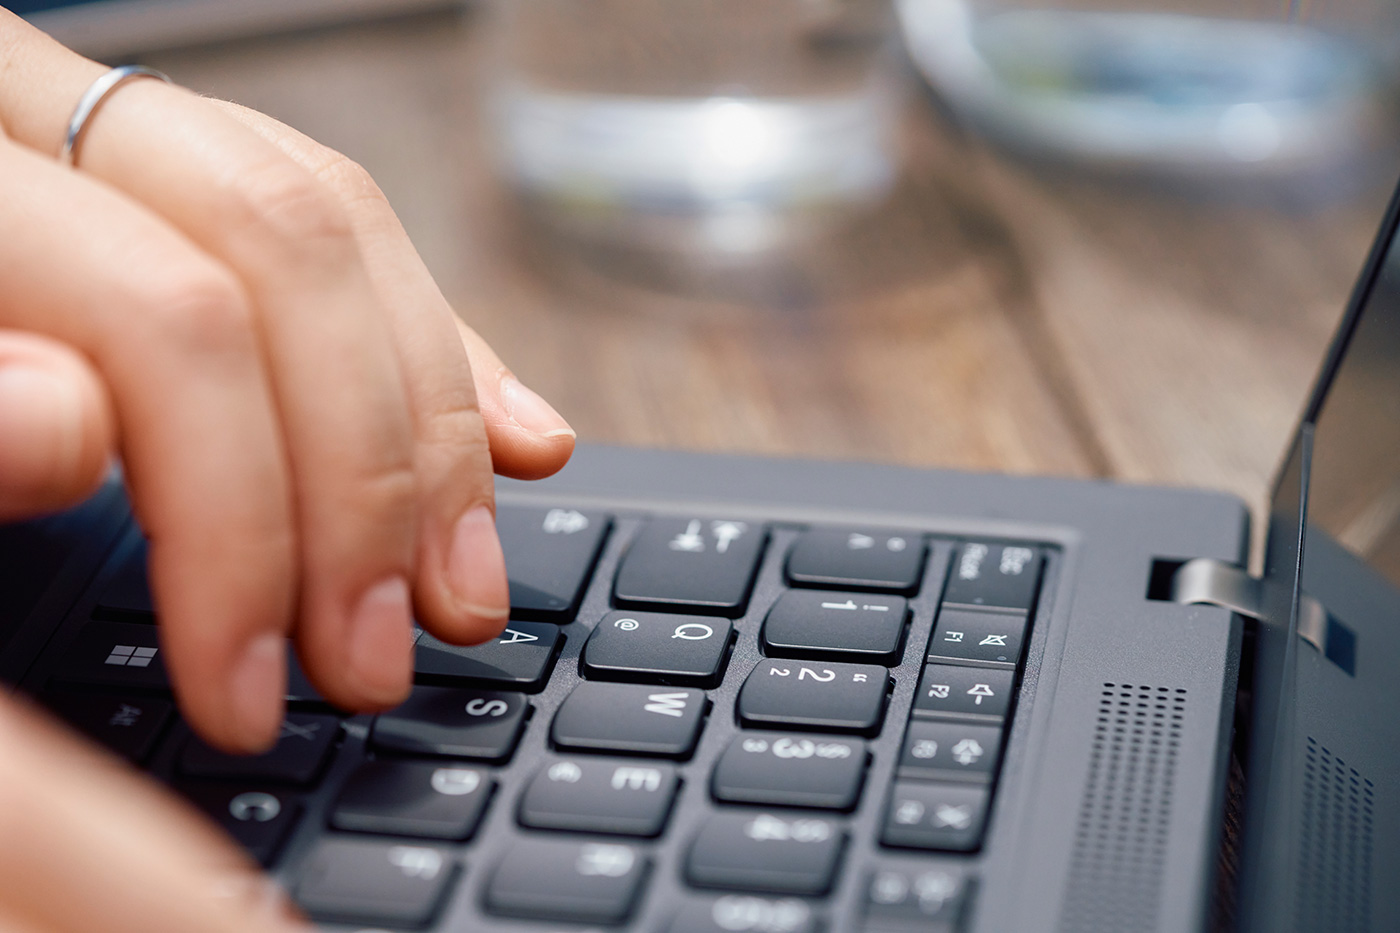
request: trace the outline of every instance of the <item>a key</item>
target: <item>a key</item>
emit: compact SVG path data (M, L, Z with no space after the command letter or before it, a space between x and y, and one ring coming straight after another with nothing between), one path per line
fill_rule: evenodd
M637 608L668 608L735 617L743 613L768 535L765 526L732 520L655 518L645 524L628 549L617 574L614 593L617 604Z
M888 671L883 667L828 662L806 662L769 659L760 662L747 678L740 692L737 709L741 722L749 726L776 728L793 728L875 734L881 726L888 682Z
M711 782L711 792L715 799L724 802L816 808L849 811L855 808L860 796L867 756L864 741L816 735L809 736L764 732L744 732L733 739L715 767Z
M960 919L968 897L968 884L961 872L941 867L911 869L900 866L877 869L870 877L866 889L862 933L953 933L961 928Z
M731 640L732 626L728 619L629 611L616 611L606 614L594 629L585 646L582 661L585 676L595 679L713 687L718 685Z
M611 522L610 516L603 513L565 508L545 508L499 505L496 524L505 556L513 618L558 622L571 622Z
M41 698L44 704L77 729L133 763L141 764L148 757L166 724L170 721L174 708L169 700L131 695L110 695L56 691L47 693Z
M507 761L513 753L529 713L530 705L522 693L430 687L415 687L407 701L396 709L378 716L371 727L370 745L378 751L417 755L464 758L495 762Z
M263 754L248 756L230 754L212 748L193 735L188 739L180 759L180 772L192 777L237 780L243 779L293 784L309 784L318 776L339 733L341 723L337 717L293 712L285 715L276 744Z
M699 737L708 703L704 693L694 689L655 687L641 685L586 682L576 686L555 715L551 730L551 740L558 748L680 758L689 757Z
M679 781L674 767L666 764L580 758L555 760L546 764L535 776L521 799L518 816L520 824L534 828L652 837L662 833L673 802Z
M900 777L962 780L985 783L991 781L995 774L1000 752L1001 728L952 722L936 722L913 720L908 726L899 761Z
M150 624L127 622L94 621L85 624L61 661L57 676L62 681L130 689L169 690L169 684L164 665L164 651L159 647L157 627Z
M940 664L927 664L915 696L913 714L917 716L983 720L995 722L1004 718L1009 707L1015 673L1011 670L988 669Z
M812 529L802 534L788 553L787 576L792 585L903 593L911 593L917 589L924 565L925 545L921 535L865 530Z
M294 899L313 919L358 924L380 924L397 927L418 928L428 926L458 872L457 858L445 849L430 846L329 837L321 840L306 862L294 893Z
M713 900L686 902L667 929L667 933L732 933L736 931L750 931L754 933L816 933L818 927L816 917L807 902L796 898L773 899L747 895L726 895Z
M620 924L629 917L639 896L648 868L646 857L631 846L596 842L580 843L535 839L518 839L499 861L485 889L485 908L491 913L522 918L571 921L577 923Z
M270 786L215 784L204 782L188 782L179 785L177 789L221 826L254 858L266 866L272 863L300 816L301 806L297 798L278 788Z
M419 682L444 684L468 681L514 690L534 692L543 688L563 640L557 625L549 623L511 621L501 635L484 644L466 647L451 645L423 632L415 645L415 675Z
M706 821L689 850L684 869L686 880L693 885L782 894L820 896L831 888L844 846L844 832L831 820L806 816L780 816L762 812L719 812Z
M99 592L94 613L98 617L118 620L134 617L137 621L151 622L154 611L154 604L149 586L146 568L148 549L143 542L125 555Z
M891 664L898 663L908 605L903 597L854 593L836 593L813 590L789 590L782 595L768 613L763 629L764 652L770 656Z
M1027 621L1026 615L958 610L945 607L940 612L928 648L929 660L937 660L943 658L971 661L1014 668L1020 657Z
M964 542L956 551L942 602L949 604L1002 609L1028 613L1032 606L1040 573L1042 556L1039 548L1023 545L989 542Z
M330 825L337 830L460 841L470 838L476 830L493 790L493 781L481 770L445 763L380 759L362 764L350 777L342 789L331 813Z
M898 781L892 789L881 838L883 845L924 849L965 852L979 849L989 797L989 789L985 786L914 781Z

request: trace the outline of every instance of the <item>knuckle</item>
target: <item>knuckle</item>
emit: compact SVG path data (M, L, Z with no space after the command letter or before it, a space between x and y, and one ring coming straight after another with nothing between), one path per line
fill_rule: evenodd
M411 516L415 512L419 489L419 484L415 466L410 456L401 458L386 458L378 462L363 464L352 473L345 490L346 497L359 514L374 516Z
M253 332L252 311L243 290L233 276L210 266L193 263L186 266L168 266L161 273L142 277L142 281L130 289L134 294L132 300L142 311L142 317L154 324L160 337L186 352L206 354L250 349Z
M249 174L237 190L238 205L235 209L244 219L244 226L252 229L258 237L276 249L291 251L293 255L303 254L310 249L353 250L353 232L348 216L327 187L313 174L288 161L279 162Z
M387 204L387 199L369 171L357 162L338 152L327 150L321 165L315 175L331 189L344 204L358 204L368 202L374 204Z

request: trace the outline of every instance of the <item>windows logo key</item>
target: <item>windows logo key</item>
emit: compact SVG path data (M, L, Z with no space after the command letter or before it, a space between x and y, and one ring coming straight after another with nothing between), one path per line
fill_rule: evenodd
M108 665L144 668L149 666L159 650L154 647L143 647L115 644L104 663Z

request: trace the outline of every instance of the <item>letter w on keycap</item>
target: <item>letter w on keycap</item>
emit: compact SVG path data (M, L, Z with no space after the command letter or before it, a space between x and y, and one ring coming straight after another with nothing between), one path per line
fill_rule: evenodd
M679 717L683 716L688 697L688 693L659 693L648 695L648 702L644 706L645 711L674 717Z

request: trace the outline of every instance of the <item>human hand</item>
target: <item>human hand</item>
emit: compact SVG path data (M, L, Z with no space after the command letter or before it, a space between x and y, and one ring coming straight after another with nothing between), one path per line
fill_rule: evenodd
M0 933L261 933L310 933L311 928L298 920L280 889L212 825L118 761L82 743L21 700L0 694L0 805L0 874L5 880L0 898Z
M187 720L211 742L230 751L254 751L271 743L281 720L287 634L294 637L305 672L326 698L347 709L394 706L410 688L410 616L443 640L464 644L491 638L506 624L508 595L501 549L494 530L491 470L528 479L557 471L572 451L574 434L552 408L516 381L482 340L457 321L380 192L359 166L268 118L149 79L122 85L92 117L72 171L55 161L72 107L103 70L0 9L0 405L0 519L77 502L100 482L112 454L120 453L134 509L150 540L149 565L171 680Z

